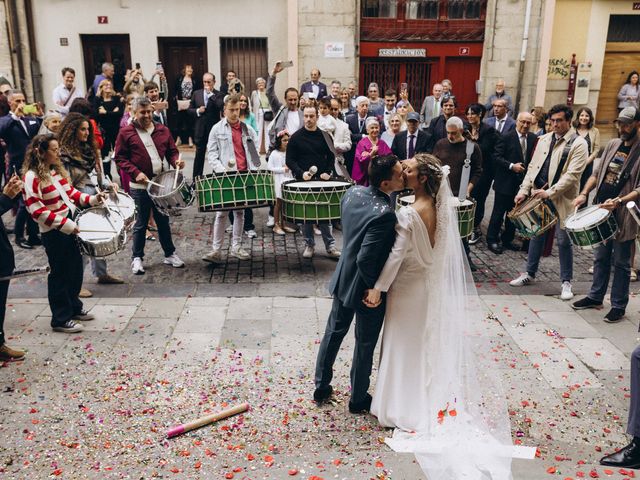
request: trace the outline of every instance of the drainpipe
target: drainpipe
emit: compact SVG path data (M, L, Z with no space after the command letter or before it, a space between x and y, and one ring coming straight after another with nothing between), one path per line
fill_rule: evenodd
M28 49L30 54L31 62L30 68L34 100L37 101L44 102L44 97L42 87L42 74L36 48L35 35L35 29L34 25L32 4L31 0L24 0L26 22L28 38Z
M8 0L6 3L6 11L8 20L10 49L12 56L15 56L17 63L17 72L14 71L14 88L24 90L24 77L25 73L24 62L21 45L16 0Z
M530 21L532 4L532 0L527 0L526 3L524 27L519 65L516 99L514 106L514 113L519 112L520 103L522 95L522 86L523 80L529 33Z

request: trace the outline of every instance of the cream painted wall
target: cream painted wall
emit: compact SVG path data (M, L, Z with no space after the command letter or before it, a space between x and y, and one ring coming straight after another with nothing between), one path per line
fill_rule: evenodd
M43 86L46 101L50 101L51 91L60 81L60 69L64 66L71 66L77 71L77 85L85 85L83 56L80 34L130 34L131 63L140 62L145 75L150 75L158 58L157 36L176 36L207 37L208 67L218 78L217 87L221 80L219 37L268 37L268 61L271 66L287 52L287 0L270 0L266 3L259 3L248 0L237 0L230 2L199 0L189 0L188 8L183 8L173 0L102 0L92 3L82 0L33 0L36 43L43 76ZM109 16L109 24L98 25L97 15ZM69 37L69 47L59 47L59 37ZM284 90L284 84L278 87Z

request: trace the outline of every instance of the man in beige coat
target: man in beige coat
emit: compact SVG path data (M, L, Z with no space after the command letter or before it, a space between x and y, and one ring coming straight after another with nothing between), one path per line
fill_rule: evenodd
M555 208L558 218L555 232L559 253L561 283L562 281L561 299L566 300L573 298L571 283L573 272L572 244L564 228L565 219L574 211L573 202L579 191L580 178L586 166L588 155L588 147L586 141L571 128L572 110L566 105L560 104L552 107L548 113L553 127L553 131L540 137L526 175L515 200L517 205L530 196L550 201ZM526 267L526 271L510 282L511 286L518 287L534 283L545 241L545 235L539 235L530 240Z

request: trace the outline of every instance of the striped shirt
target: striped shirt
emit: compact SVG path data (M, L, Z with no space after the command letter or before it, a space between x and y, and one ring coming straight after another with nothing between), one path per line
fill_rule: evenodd
M26 206L31 217L37 222L42 233L57 229L66 234L72 234L77 225L68 217L69 208L63 200L60 194L53 184L53 180L57 180L65 191L70 200L79 206L86 206L90 204L90 195L82 193L74 188L67 180L52 170L50 181L41 181L31 169L25 174L23 194Z

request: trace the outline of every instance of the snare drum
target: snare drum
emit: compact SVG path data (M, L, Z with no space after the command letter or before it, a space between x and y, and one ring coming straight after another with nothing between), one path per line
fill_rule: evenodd
M125 245L127 238L124 218L117 211L104 207L93 207L79 212L75 217L75 221L80 231L76 238L81 252L92 257L104 257L112 255L120 251Z
M126 230L131 230L135 223L136 215L136 208L135 201L126 193L119 191L115 194L112 193L108 195L104 205L112 210L116 211L123 216Z
M558 218L556 214L555 208L549 200L544 200L539 198L531 197L522 203L514 207L508 214L508 219L512 221L518 233L524 238L531 238L542 234L556 225Z
M338 179L325 181L300 181L294 180L282 183L283 216L286 220L296 223L316 223L322 221L327 221L341 218L341 200L348 189L353 185L349 181Z
M568 235L573 244L582 249L593 249L599 245L614 237L618 230L618 226L614 216L607 210L594 205L585 208L567 217L565 224L565 228Z
M151 183L147 184L147 189L149 196L159 211L165 215L176 215L181 210L188 208L193 202L194 196L192 187L187 184L186 179L181 172L178 173L177 188L173 188L176 170L170 170L161 173L152 179L152 181L160 185L155 185Z
M461 203L457 197L454 197L450 200L455 207L457 214L459 231L461 239L468 238L473 233L474 221L476 206L476 201L472 199L466 199ZM398 209L402 206L408 206L414 203L416 197L412 194L406 194L398 197L397 202L396 209Z
M266 206L275 201L274 183L271 172L265 171L248 171L244 172L226 172L197 177L195 181L195 188L198 200L199 212L213 212Z

